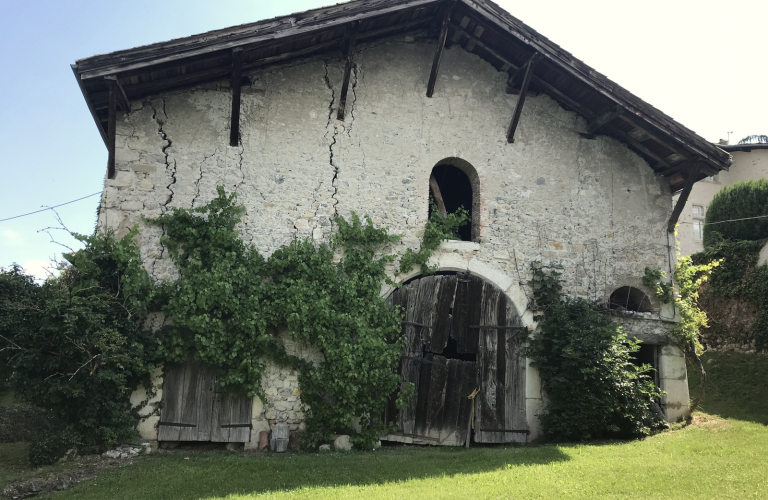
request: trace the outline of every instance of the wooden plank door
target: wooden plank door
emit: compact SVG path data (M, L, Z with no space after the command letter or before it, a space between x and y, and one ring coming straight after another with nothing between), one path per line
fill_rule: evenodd
M193 360L191 356L185 363L170 365L166 366L165 374L163 382L163 405L158 426L158 441L209 441L211 437L211 414L213 407L215 376L211 370L201 363Z
M248 442L250 438L252 399L244 397L217 392L217 378L215 370L194 359L191 354L185 363L171 364L166 367L163 383L163 406L158 427L158 441L203 441L226 442Z
M497 287L485 282L482 293L480 322L477 326L480 332L478 355L480 393L476 396L475 413L475 442L487 443L525 442L527 434L525 407L525 360L522 350L525 339L525 330L521 328L521 321L509 299Z
M223 392L216 392L216 395L213 406L211 428L211 441L216 442L250 442L252 402L250 398L228 394Z
M385 419L389 422L397 421L398 429L396 434L408 442L460 445L464 443L471 411L471 402L466 398L476 386L476 363L470 360L452 359L447 356L449 350L455 355L457 338L468 345L463 351L476 349L477 341L471 338L473 333L466 328L469 316L463 307L464 331L458 336L454 330L455 300L460 292L466 303L466 294L471 288L468 284L459 292L459 280L455 274L420 278L411 282L408 286L395 290L390 298L390 302L405 309L402 332L405 343L400 365L401 384L413 383L415 388L414 396L403 410L396 412L393 400L388 407Z

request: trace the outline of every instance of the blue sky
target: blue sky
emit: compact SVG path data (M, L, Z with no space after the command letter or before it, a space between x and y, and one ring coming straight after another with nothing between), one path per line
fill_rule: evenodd
M99 192L103 185L107 153L69 67L76 59L323 6L332 3L328 0L236 1L159 1L135 0L129 3L76 0L2 0L0 7L0 62L4 69L0 84L0 220ZM763 55L766 48L764 21L768 18L768 2L751 0L723 2L676 0L649 0L639 3L600 0L519 2L496 0L502 7L618 83L712 141L726 137L730 130L732 143L749 134L768 134L768 101L765 97L768 69ZM18 263L36 275L43 277L45 264L65 250L41 230L58 225L53 213L49 211L0 223L0 267ZM70 231L92 233L99 196L56 209ZM63 231L52 232L57 241L74 246L75 242Z

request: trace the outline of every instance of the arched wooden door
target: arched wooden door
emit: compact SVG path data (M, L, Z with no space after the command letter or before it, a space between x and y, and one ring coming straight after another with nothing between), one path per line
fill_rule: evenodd
M524 442L527 434L525 412L525 364L522 348L526 334L514 305L498 287L475 276L467 274L446 274L419 278L394 291L389 300L405 310L402 333L406 341L400 365L401 384L414 383L415 393L407 407L399 412L391 402L385 415L386 421L397 423L397 431L387 436L388 440L426 444L465 445L469 433L473 432L475 442L488 443ZM474 403L474 420L472 416L473 403L468 397L478 388Z

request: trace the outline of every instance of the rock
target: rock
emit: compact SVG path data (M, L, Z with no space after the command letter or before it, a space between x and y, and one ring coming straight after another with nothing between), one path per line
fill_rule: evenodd
M380 449L382 446L382 444L380 440L379 440L374 443L373 448L375 450Z
M319 446L319 452L330 452L331 450L331 445L329 444L324 444Z
M110 450L103 453L102 456L113 459L119 459L121 454L121 452L116 450Z
M350 437L347 435L340 435L335 438L333 445L335 451L352 451L352 445L350 442Z

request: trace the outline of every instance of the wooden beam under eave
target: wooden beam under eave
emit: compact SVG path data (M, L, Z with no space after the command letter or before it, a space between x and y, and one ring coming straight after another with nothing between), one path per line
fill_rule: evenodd
M232 50L232 82L231 80L232 96L231 123L230 132L230 146L235 147L239 145L239 128L241 100L242 66L242 55L243 49L239 47Z
M113 180L116 176L115 162L116 148L116 112L118 96L118 93L116 81L108 80L109 92L108 125L107 136L108 157L107 172L107 178Z
M514 143L514 137L520 118L527 94L527 90L530 83L533 72L537 59L537 54L534 54L526 65L526 69L521 86L519 96L514 110L513 117L507 132L507 139L508 143Z
M701 161L701 158L697 157L692 157L657 173L658 176L663 177L669 177L687 168L692 164Z
M433 95L436 81L448 31L452 9L455 4L455 0L448 3L444 10L440 33L434 55L433 62L428 82L427 92L426 94L430 99Z
M114 83L117 89L118 93L118 102L123 111L127 114L131 112L131 105L130 100L127 95L123 87L120 83L116 75L111 75L104 78L107 80Z
M593 138L597 131L605 125L609 123L622 114L624 110L621 106L617 106L606 112L589 122L583 135L588 138Z
M680 195L669 219L667 229L670 233L674 231L681 213L684 208L700 170L700 165L698 162L688 173L685 185Z
M349 87L349 83L353 62L353 58L356 39L360 25L360 21L355 21L351 27L345 44L342 49L343 55L346 59L343 81L340 97L340 102L337 114L337 119L342 120L344 119L347 96Z

